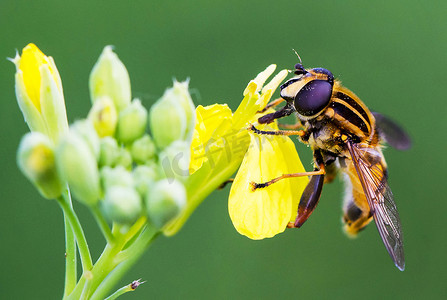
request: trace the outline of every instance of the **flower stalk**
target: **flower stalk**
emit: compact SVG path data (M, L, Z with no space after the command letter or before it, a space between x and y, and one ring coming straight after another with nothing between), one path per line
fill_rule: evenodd
M34 44L30 44L12 60L16 66L16 91L18 104L31 131L25 138L18 152L18 163L22 171L45 198L57 200L64 214L66 242L66 263L64 299L113 299L136 288L141 282L135 281L110 295L111 291L121 278L138 260L161 232L168 237L176 234L201 202L234 174L252 152L261 155L258 148L253 148L253 136L247 129L251 123L255 123L276 89L287 74L286 70L280 71L269 83L265 84L277 66L271 65L249 83L243 93L243 99L234 114L227 105L195 106L189 93L189 81L175 82L148 111L140 100L131 98L130 81L126 68L110 46L105 47L90 75L89 83L92 107L87 118L68 126L61 80L53 59L44 55ZM93 262L84 230L72 204L71 193L78 202L88 208L105 238L106 244L101 256ZM242 187L250 177L242 169L237 176L230 203L236 203L249 192ZM288 159L296 160L290 142L286 140ZM79 252L83 272L78 279L76 255ZM285 150L273 137L268 142L279 150ZM289 201L283 214L290 218L290 209L294 204ZM237 220L232 220L239 231Z

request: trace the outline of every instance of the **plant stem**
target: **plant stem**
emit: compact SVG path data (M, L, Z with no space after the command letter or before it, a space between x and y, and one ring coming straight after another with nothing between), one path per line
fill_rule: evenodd
M64 214L65 236L65 248L66 246L65 255L65 279L64 298L68 296L72 292L76 285L77 277L76 252L76 247L75 238L72 227L68 219L67 214L63 210ZM63 196L69 204L72 207L70 194L68 189L68 187Z
M111 295L108 297L104 299L107 300L114 300L118 298L120 296L128 292L133 291L135 290L132 288L132 284L129 284L121 288L116 291Z
M92 269L93 265L86 238L81 225L73 209L66 199L60 197L57 199L68 219L72 227L76 240L78 246L81 259L82 266L84 272Z
M153 227L148 226L144 230L131 246L130 246L125 250L126 255L119 255L116 260L121 261L108 275L105 279L103 279L98 287L91 297L91 300L97 300L104 299L105 296L130 268L135 264L151 243L156 236L159 231Z
M92 212L94 217L104 236L107 242L107 243L111 243L114 241L114 237L111 230L104 217L99 209L98 205L91 207Z

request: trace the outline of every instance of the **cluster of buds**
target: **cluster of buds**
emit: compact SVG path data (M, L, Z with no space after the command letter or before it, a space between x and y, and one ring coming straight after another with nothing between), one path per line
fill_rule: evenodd
M25 175L37 188L43 197L50 199L57 198L64 192L66 182L77 200L90 207L98 206L109 221L124 225L131 225L142 216L146 216L153 225L160 229L179 215L186 204L186 191L183 183L189 178L190 150L195 121L195 108L188 90L188 82L175 82L153 106L148 112L139 99L132 99L128 72L110 46L105 47L90 76L89 84L92 106L87 117L68 126L60 78L53 60L45 55L31 43L24 50L22 55L12 59L16 66L16 90L20 106L31 131L23 137L18 150L18 164Z

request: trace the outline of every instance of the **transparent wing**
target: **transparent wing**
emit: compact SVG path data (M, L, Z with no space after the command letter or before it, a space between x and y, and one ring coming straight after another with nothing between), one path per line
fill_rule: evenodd
M389 118L381 114L376 112L372 112L375 119L379 134L389 145L398 150L408 150L412 144L411 139L404 129L395 122Z
M382 154L374 148L367 147L363 147L357 144L348 143L348 148L361 183L380 235L387 250L397 267L403 272L405 266L402 230L398 211L393 199L393 195L387 182L386 169Z

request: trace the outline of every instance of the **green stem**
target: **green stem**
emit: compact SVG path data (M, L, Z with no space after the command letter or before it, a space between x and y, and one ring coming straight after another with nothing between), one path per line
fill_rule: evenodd
M76 285L77 277L76 252L76 245L75 238L72 227L68 219L67 214L63 210L64 214L65 234L65 238L66 242L65 243L66 250L65 265L66 263L65 272L65 279L64 298L68 296L72 292ZM68 188L65 192L63 196L66 200L72 207L70 194Z
M133 237L138 233L145 224L147 220L148 219L144 216L143 216L139 218L132 227L128 230L128 232L124 234L123 239L126 244L132 237Z
M153 227L146 227L139 237L135 241L135 242L124 251L126 255L116 257L116 261L121 261L110 273L100 284L92 295L91 300L97 300L104 299L105 295L109 292L129 269L135 264L151 243L156 236L159 231Z
M110 228L107 222L99 209L100 208L96 205L91 207L92 212L94 217L104 236L107 242L107 243L111 243L114 241L114 237Z
M108 297L104 299L107 300L114 300L118 298L120 296L128 292L136 290L132 287L132 283L121 288L116 291L111 295Z
M76 240L78 246L81 259L82 266L84 272L92 269L93 265L86 238L81 225L73 209L70 204L66 200L62 198L57 199L68 219L72 227Z

